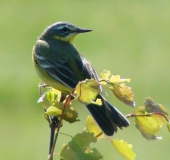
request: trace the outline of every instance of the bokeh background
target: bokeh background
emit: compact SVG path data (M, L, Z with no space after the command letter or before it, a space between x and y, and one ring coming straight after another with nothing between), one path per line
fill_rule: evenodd
M135 94L136 107L144 104L144 99L149 95L154 101L163 104L170 112L170 101L169 97L170 93L170 53L170 1L166 0L163 1L153 0L148 1L144 0L134 1L124 0L120 1L116 0L95 0L91 1L65 0L52 0L48 1L32 0L27 1L17 0L1 1L0 18L0 33L1 37L0 46L0 68L1 72L0 77L0 159L6 160L10 159L17 160L23 159L30 160L34 160L47 159L49 140L49 128L47 123L43 116L43 111L41 104L37 104L37 100L39 96L37 84L40 82L35 73L32 63L31 56L32 48L37 38L45 28L47 26L58 21L67 21L81 27L93 29L93 32L80 35L75 39L74 44L81 52L93 65L99 74L104 69L109 69L114 75L118 74L122 77L131 78L131 86ZM169 159L170 136L165 125L159 134L164 139L157 141L147 141L134 126L134 119L130 117L131 126L116 133L113 137L123 139L129 143L133 144L133 150L137 155L136 159L141 160L145 159L150 160L165 160ZM72 125L65 123L61 131L72 135L81 131L84 126L84 121L87 115L86 110L78 103L74 106L79 112L81 121ZM124 160L112 147L109 141L100 140L98 144L91 145L98 149L104 156L106 160ZM113 95L109 94L107 99L125 114L130 113L133 109L124 105L116 99ZM60 134L60 140L57 144L56 149L56 154L64 142L65 144L71 138Z

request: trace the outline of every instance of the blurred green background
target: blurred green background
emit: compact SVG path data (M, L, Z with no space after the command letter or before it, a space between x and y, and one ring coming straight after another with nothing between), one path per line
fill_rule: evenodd
M124 0L120 1L116 0L103 0L83 1L73 0L29 1L14 0L4 1L1 0L0 21L0 33L1 37L0 50L0 68L1 72L0 81L0 89L1 93L0 100L0 159L9 159L18 160L22 159L31 160L47 159L49 140L49 128L47 122L42 118L43 110L40 104L36 104L39 96L37 84L40 82L35 73L32 63L31 56L32 48L37 38L46 27L51 24L58 21L67 21L81 27L93 29L93 32L80 35L75 39L74 43L81 52L92 64L99 74L104 69L109 69L114 75L118 74L122 77L131 78L131 83L129 84L132 88L135 94L136 107L142 105L146 96L150 96L154 101L162 104L170 111L169 103L170 87L169 81L170 77L170 12L169 8L170 4L168 0L163 1L153 0L148 1L144 0L134 1L136 0ZM170 136L165 126L157 135L163 136L162 141L147 141L134 126L134 119L130 118L131 126L115 134L113 138L119 138L133 144L133 150L137 155L136 159L141 160L145 159L150 160L167 160L169 156ZM65 123L61 131L73 135L79 131L80 132L84 126L84 121L87 115L86 111L81 105L77 103L76 108L80 114L81 121L72 125ZM124 160L110 145L110 141L100 140L98 144L92 146L98 148L105 157L104 160ZM124 105L113 96L109 95L107 99L125 114L130 113L133 109ZM61 135L60 140L56 147L56 154L59 150L61 144L66 143L71 138Z

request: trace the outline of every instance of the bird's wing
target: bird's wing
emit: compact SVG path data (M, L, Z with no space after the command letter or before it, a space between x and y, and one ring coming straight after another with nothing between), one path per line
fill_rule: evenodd
M96 72L91 65L89 61L87 61L84 57L80 55L81 59L81 62L78 62L79 67L81 67L81 64L83 66L82 69L82 73L85 77L91 79L89 78L93 78L98 81L98 76Z
M47 74L60 83L72 89L76 86L78 82L77 78L70 68L70 65L65 57L61 57L59 54L60 57L57 57L56 53L55 55L49 52L51 51L48 44L44 41L40 40L38 40L35 45L34 48L34 58L35 62L39 65L39 67L47 72Z

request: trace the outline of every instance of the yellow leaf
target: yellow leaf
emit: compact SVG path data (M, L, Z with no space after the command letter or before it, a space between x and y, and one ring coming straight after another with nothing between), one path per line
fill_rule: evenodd
M163 116L159 115L160 114L155 114L149 115L146 111L144 106L140 106L142 107L138 107L133 114L137 115L135 117L135 122L136 126L140 131L143 136L144 137L149 140L160 139L161 139L161 137L157 137L155 134L159 131L164 123L166 123L166 121ZM143 116L140 115L143 114ZM139 113L139 117L138 115Z
M93 101L94 101L99 93L100 91L100 86L98 82L93 79L86 79L86 80L79 82L74 93L76 94L75 97L76 98L80 101L85 104L90 104L92 100Z
M66 106L64 113L62 118L64 119L62 120L68 121L66 122L72 123L80 120L77 119L78 115L78 114L73 107L69 104L69 105ZM51 116L55 116L59 117L61 116L64 104L60 102L59 103L55 103L55 105L49 107L45 113L47 115Z
M52 116L57 116L61 115L62 111L54 106L50 106L45 113L46 114Z
M130 78L124 79L122 79L121 80L120 75L115 75L117 76L112 75L110 79L110 83L114 85L120 83L126 82L130 82Z
M127 160L135 160L133 159L137 156L136 155L133 151L132 148L132 144L127 144L129 143L122 141L124 140L121 140L115 139L111 141L112 144L119 153Z
M90 132L94 133L94 137L95 135L98 139L99 138L103 137L103 134L99 127L98 127L91 116L89 115L86 120L86 128L88 132Z
M102 103L101 99L97 98L96 101L91 101L92 104L99 105L99 106L103 104Z
M111 88L110 88L113 93L119 100L128 105L133 107L134 105L135 107L135 101L134 103L133 96L134 96L132 90L131 92L131 87L126 86L123 82L122 84L118 85L111 86L113 87Z
M111 74L109 70L103 70L103 71L100 76L99 80L102 81L99 83L103 84L107 84L106 83L105 81L109 81L109 77Z

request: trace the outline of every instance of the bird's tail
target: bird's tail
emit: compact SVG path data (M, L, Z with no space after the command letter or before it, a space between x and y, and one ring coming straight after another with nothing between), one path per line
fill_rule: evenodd
M112 136L117 130L117 125L120 128L129 126L130 123L129 122L120 111L118 111L115 107L110 104L99 94L97 98L100 98L102 101L102 105L100 106L94 104L90 104L86 106L86 107L97 124L103 132L104 134L108 136Z

